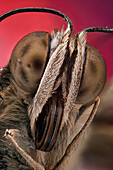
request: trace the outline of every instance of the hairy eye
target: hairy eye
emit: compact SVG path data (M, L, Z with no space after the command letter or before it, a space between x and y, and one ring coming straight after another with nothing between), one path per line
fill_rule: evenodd
M107 73L106 68L106 66L104 60L102 56L97 49L90 45L87 45L86 56L86 60L84 64L83 74L82 77L80 86L76 103L81 104L87 104L91 102L99 95L103 88L105 84L106 80Z

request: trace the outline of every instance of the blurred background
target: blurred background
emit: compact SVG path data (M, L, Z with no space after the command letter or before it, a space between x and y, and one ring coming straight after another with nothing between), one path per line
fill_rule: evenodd
M53 8L62 12L69 16L72 21L74 28L74 32L76 33L80 31L85 28L90 27L96 26L105 27L113 27L113 0L93 0L95 1L87 0L66 0L64 1L58 0L11 0L0 0L0 15L8 11L16 8L27 7L42 7ZM34 31L38 31L42 30L52 32L50 31L56 27L58 27L60 30L64 24L66 28L66 24L64 20L60 17L49 14L39 13L25 13L23 14L18 14L6 19L0 23L0 67L2 67L7 64L14 46L18 41L20 39L25 35L29 33ZM97 33L89 33L88 36L88 41L90 44L95 46L102 54L106 62L108 71L108 79L113 73L113 59L112 54L113 34Z
M89 33L87 37L87 41L92 45L98 49L103 56L105 60L107 67L107 81L106 86L101 97L101 103L97 114L86 136L83 140L77 152L73 154L68 162L67 169L74 170L75 168L75 158L77 161L76 170L113 170L113 82L112 78L113 74L113 34L99 33ZM53 8L62 12L66 14L71 20L73 24L74 28L73 32L77 33L85 28L90 27L113 27L113 0L93 0L95 1L87 0L66 0L64 1L58 0L0 0L0 15L10 10L23 7L42 7ZM50 32L56 27L58 27L60 31L63 25L66 29L66 23L61 17L55 16L51 14L37 13L26 13L22 14L17 14L6 19L0 23L0 68L6 66L10 58L13 49L15 45L22 37L31 32L36 31L46 31Z

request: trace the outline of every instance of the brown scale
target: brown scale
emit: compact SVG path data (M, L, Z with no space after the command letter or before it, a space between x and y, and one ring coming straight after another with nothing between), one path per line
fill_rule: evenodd
M51 37L49 33L45 32L35 32L27 35L18 42L13 51L11 56L10 63L10 69L16 86L23 91L27 92L30 95L36 91L40 82L40 80L43 74L48 53L50 47L49 46L51 39ZM76 102L78 104L86 105L94 101L95 99L100 93L104 86L106 78L106 67L103 58L96 48L90 45L87 45L87 51L84 62L84 66L82 76L81 82L78 95ZM36 125L35 139L36 147L41 150L48 151L49 151L48 148L52 149L52 147L55 142L58 132L62 117L63 109L63 104L62 104L57 101L61 101L61 97L57 96L58 91L56 91L56 95L54 94L51 99L47 102L39 116ZM54 132L54 130L57 125L58 127L56 132ZM73 52L74 57L76 58L76 53L74 54ZM55 137L54 141L51 139ZM57 107L61 111L56 111L58 110ZM59 93L62 93L61 89ZM56 125L53 125L55 121ZM50 148L49 145L53 145ZM58 118L58 120L54 121ZM59 118L57 117L60 116Z

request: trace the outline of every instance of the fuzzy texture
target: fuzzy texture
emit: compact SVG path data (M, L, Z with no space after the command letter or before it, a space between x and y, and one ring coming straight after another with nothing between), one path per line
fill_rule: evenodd
M30 106L25 103L24 104L25 100L29 95L23 91L22 91L24 99L20 97L22 96L18 93L18 89L14 83L13 78L10 72L9 66L3 69L0 76L0 169L6 169L10 170L17 169L30 169L28 170L37 169L45 169L47 170L60 168L61 170L71 153L76 148L79 141L90 124L98 106L98 100L94 101L95 104L91 104L85 108L80 105L76 105L74 96L73 95L71 101L67 98L72 106L71 110L67 110L69 114L65 124L65 119L63 119L63 125L59 132L56 142L54 146L50 152L43 152L39 150L36 150L32 136L31 129L33 133L35 123L34 123L42 109L44 105L48 99L56 89L62 80L58 76L59 72L62 79L63 72L62 74L64 64L65 58L65 53L67 52L68 40L68 35L62 41L52 55L49 62L39 86L38 90L33 100L30 105L31 110L30 115L30 120L28 116L28 107ZM70 82L69 87L73 86L77 83L75 88L73 92L69 88L69 97L72 94L76 96L78 92L82 69L83 57L82 51L82 47L85 48L84 46L85 42L83 37L81 38L77 40L79 46L78 53L78 60L77 65L75 69L75 63L72 64L74 65L73 70L72 79L77 79ZM55 79L60 80L56 86ZM74 70L79 70L76 73L74 76ZM32 125L30 130L30 121ZM9 145L11 141L12 145ZM4 132L5 134L6 137L4 137ZM65 81L67 84L67 79Z
M34 138L35 131L34 133L35 127L35 121L36 121L39 114L40 112L41 114L42 109L48 100L52 95L52 93L56 90L54 87L54 86L56 79L60 73L60 70L65 61L66 56L65 56L67 51L66 51L69 40L69 36L68 34L63 37L62 41L53 53L47 65L46 69L42 78L38 89L33 102L29 108L29 113L31 124L31 128L33 136ZM68 91L68 95L67 98L64 98L64 101L66 101L64 104L64 114L62 124L62 126L67 122L69 113L72 109L74 104L75 104L81 79L83 66L84 60L85 51L86 43L86 38L85 40L86 33L82 32L84 33L79 34L77 40L77 46L75 50L77 50L77 56L75 55L72 56L77 59L74 61L73 65L73 69L70 76L71 78L70 86ZM60 82L63 80L63 82L66 81L62 79L58 84L60 85ZM72 63L71 59L68 63ZM69 81L67 78L67 82ZM71 76L72 74L72 78Z
M72 74L69 90L67 97L67 100L65 104L64 113L65 117L64 120L65 118L64 122L67 122L69 113L73 108L73 107L76 102L77 95L78 93L81 80L82 73L84 60L85 53L86 41L85 36L87 35L85 33L81 34L80 34L77 39L77 56L73 56L76 57L76 61L75 61L73 69L71 74Z
M29 169L29 170L35 167L38 169L37 162L46 169L53 169L58 167L61 169L67 160L69 155L64 152L72 152L77 146L78 142L78 138L76 138L77 134L83 135L83 133L80 133L83 127L88 126L92 118L87 122L87 121L90 116L93 105L89 107L89 109L81 115L83 116L78 117L76 124L75 121L75 114L79 113L79 111L75 106L73 110L74 111L70 113L69 119L66 126L65 124L58 136L58 138L54 147L51 151L47 153L36 150L34 145L33 144L33 140L30 133L29 124L29 119L27 113L27 107L22 101L16 94L16 91L14 86L11 82L11 77L10 72L6 72L8 73L3 77L6 78L8 74L9 84L2 86L2 90L0 94L2 101L1 100L2 103L4 99L4 103L0 105L1 106L0 119L0 158L1 156L0 163L0 168L3 169L8 169L12 170L16 168L17 169ZM17 144L13 143L14 146L10 145L8 140L4 137L4 133L7 128L10 129L18 129L20 132L13 130L9 131L13 132L13 136L11 135L17 143ZM35 162L31 167L28 159L29 155ZM72 140L75 143L71 150L67 148L69 147L67 146L72 146L71 145ZM64 159L65 155L66 154L66 160ZM62 158L65 161L61 162ZM94 111L93 115L93 117L95 113ZM20 148L16 147L18 145ZM71 121L71 125L70 127L70 123ZM16 132L15 136L14 132ZM69 150L71 151L66 151Z
M31 124L31 128L33 136L34 136L34 130L35 122L40 112L41 114L42 109L48 100L52 95L55 89L54 90L54 86L57 76L59 75L60 69L63 63L65 56L67 44L69 39L68 35L66 35L55 51L53 53L48 63L45 71L42 78L33 102L29 108L29 113Z
M0 169L7 169L11 170L16 169L33 169L29 166L29 162L25 155L28 154L34 161L39 163L45 167L45 169L54 169L52 168L59 166L57 165L58 163L60 167L60 161L65 154L66 151L68 146L80 131L87 121L92 109L92 105L89 112L84 112L84 113L80 119L78 119L78 123L76 122L75 124L75 112L76 114L80 111L75 106L73 112L71 112L69 118L68 122L71 122L71 126L69 126L70 124L65 125L62 130L59 134L58 138L54 147L51 151L47 153L36 150L34 145L33 144L34 142L31 136L30 131L29 124L29 120L27 112L27 105L22 102L21 97L17 96L15 87L11 80L12 79L9 68L5 68L7 69L2 73L1 77L7 82L5 85L5 83L0 86L2 90L0 92L0 145ZM17 129L23 134L19 134L17 130L15 136L13 136L15 140L20 148L21 152L18 153L18 147L14 148L15 144L14 146L10 145L8 140L4 137L4 134L6 129ZM23 154L22 153L22 149L25 153L21 156L19 153ZM80 128L79 124L82 124ZM75 146L72 150L76 148ZM88 116L85 115L87 114ZM76 144L76 139L75 142Z
M27 169L31 168L27 165L26 165L25 161L16 151L14 147L9 144L9 141L6 140L4 136L5 132L5 131L7 128L11 129L15 128L23 131L23 133L28 134L28 127L29 119L27 113L27 108L25 104L23 104L21 99L16 95L14 86L10 83L11 81L11 75L9 69L10 68L5 68L1 74L0 79L0 168L1 170L8 169L12 170L15 169Z

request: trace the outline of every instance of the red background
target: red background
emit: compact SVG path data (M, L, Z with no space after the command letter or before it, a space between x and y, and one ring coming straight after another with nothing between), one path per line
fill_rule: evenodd
M95 1L87 0L0 0L0 15L8 11L16 8L27 7L42 7L53 8L63 12L64 13L69 16L72 21L74 28L74 32L78 32L85 28L94 26L103 27L113 27L113 0L93 0ZM0 23L0 68L6 65L10 57L13 48L20 38L29 33L35 31L41 31L39 30L47 31L51 32L51 31L54 27L58 27L60 30L64 24L66 26L65 22L60 17L49 14L39 13L25 13L23 14L17 14L6 19ZM106 61L108 73L108 79L112 74L113 76L113 33L109 34L103 33L89 33L87 38L89 43L97 48L101 53Z

